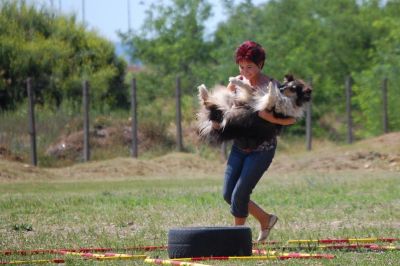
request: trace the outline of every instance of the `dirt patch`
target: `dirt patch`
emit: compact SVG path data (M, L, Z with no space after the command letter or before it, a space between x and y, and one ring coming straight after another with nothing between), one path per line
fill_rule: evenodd
M400 133L391 133L388 134L355 143L356 144L337 147L332 147L328 149L316 149L312 151L299 153L294 155L288 153L278 154L270 170L280 172L286 172L304 170L308 170L326 172L342 170L356 170L360 169L377 170L377 169L398 172L400 172Z
M47 179L51 179L53 178L52 174L48 170L32 166L27 164L6 160L0 160L0 181L10 182L17 181L27 181Z
M108 149L116 146L127 147L131 145L132 141L132 130L130 126L122 125L117 126L103 127L96 127L90 131L89 139L91 148L95 148ZM74 161L79 161L82 157L84 133L82 130L61 136L57 141L49 146L46 151L46 155L59 159L66 159ZM145 128L138 131L138 144L139 152L142 153L164 143L170 142L169 137L164 135L159 132L157 133L151 132Z
M22 157L12 153L10 150L5 147L1 146L0 147L0 160L10 160L20 162L24 161Z
M208 176L213 177L222 177L226 162L205 159L196 154L188 153L171 153L166 155L149 160L143 159L121 158L77 164L69 167L51 169L33 167L26 164L4 160L0 160L0 180L25 180L56 179L60 178L69 180L86 179L106 179L123 178L144 177L149 178L174 177L191 178ZM270 174L277 174L304 171L328 172L344 170L380 170L400 172L400 132L388 134L367 140L361 141L352 145L335 146L323 145L310 151L303 151L291 152L290 149L283 151L279 151L269 171ZM104 134L114 134L111 130Z
M172 153L167 155L150 160L146 160L127 158L118 158L109 160L79 164L69 167L54 169L49 169L58 177L70 179L102 179L125 178L144 177L149 178L153 177L157 178L170 176L190 178L199 176L203 177L209 175L214 175L219 170L222 174L223 166L221 163L208 161L194 154L180 153Z

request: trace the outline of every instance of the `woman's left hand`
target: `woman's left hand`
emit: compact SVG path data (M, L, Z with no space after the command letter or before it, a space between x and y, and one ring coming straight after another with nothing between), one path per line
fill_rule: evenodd
M278 118L274 116L271 112L267 111L259 111L258 114L258 116L267 121L276 124L286 126L294 124L296 121L296 119L292 118L293 117L283 118Z
M212 128L215 130L219 130L221 127L220 123L216 122L217 121L212 121Z

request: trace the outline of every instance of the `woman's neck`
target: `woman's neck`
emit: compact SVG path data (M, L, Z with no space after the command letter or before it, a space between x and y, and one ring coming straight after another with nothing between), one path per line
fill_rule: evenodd
M268 77L264 75L260 72L259 74L254 77L255 78L249 79L249 81L251 86L257 86L261 85L265 83L268 83L269 79Z

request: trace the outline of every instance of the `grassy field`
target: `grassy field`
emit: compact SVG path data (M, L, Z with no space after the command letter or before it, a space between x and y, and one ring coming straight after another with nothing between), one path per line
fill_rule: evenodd
M110 161L96 162L58 169L39 169L0 160L0 250L11 249L51 249L87 247L108 247L117 249L145 245L166 245L168 228L192 226L229 226L232 222L229 207L223 200L221 195L223 163L210 161L186 154L174 154L150 161L143 161L126 158L118 158ZM253 199L268 210L277 214L281 218L270 236L271 240L334 238L375 237L400 237L400 171L365 167L361 169L341 168L330 171L321 169L300 167L304 164L312 165L309 160L326 161L324 154L335 154L335 158L345 156L346 152L360 153L359 147L369 150L365 145L291 154L283 152L277 157L269 172L263 177L253 194ZM367 251L323 251L319 252L335 254L336 258L331 260L243 261L210 261L203 264L216 265L260 265L267 264L290 265L400 265L400 251L375 252ZM126 261L102 262L84 261L75 257L68 257L67 265L145 265L143 261ZM16 256L0 256L0 262L20 259L53 258L57 255ZM139 251L134 254L144 254L154 257L167 258L166 251L145 252ZM251 217L246 224L252 228L254 240L258 233L258 224ZM281 166L285 162L291 165L287 171Z

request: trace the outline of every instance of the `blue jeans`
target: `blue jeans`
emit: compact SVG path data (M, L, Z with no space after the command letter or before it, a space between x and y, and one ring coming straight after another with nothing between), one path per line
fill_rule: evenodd
M231 212L235 217L244 218L248 216L248 204L250 200L250 195L258 182L271 163L275 153L275 148L264 151L257 151L247 152L242 150L234 145L233 145L226 167L224 180L223 195L225 201L231 205Z

